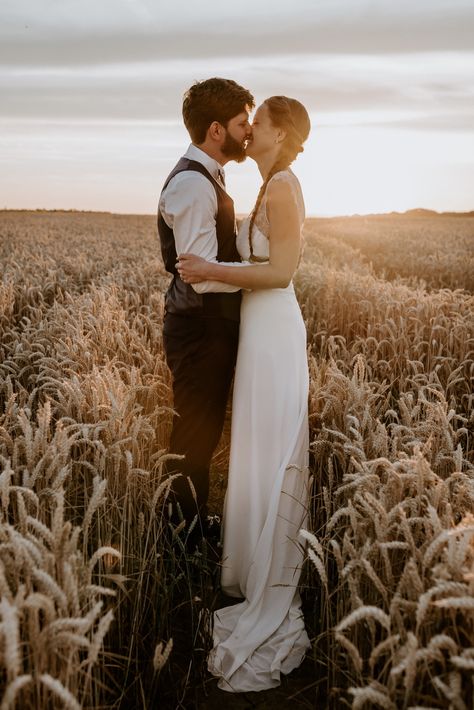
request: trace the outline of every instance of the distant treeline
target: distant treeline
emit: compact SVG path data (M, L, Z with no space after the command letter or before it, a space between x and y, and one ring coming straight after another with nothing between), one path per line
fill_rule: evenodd
M357 214L328 217L315 217L319 219L336 219L379 218L451 218L455 217L464 218L470 218L474 217L474 210L465 212L439 212L432 210L421 208L416 208L402 212L393 211L386 213Z
M427 217L431 218L438 217L456 217L465 218L474 217L474 210L463 212L438 212L434 210L419 208L415 208L402 212L393 211L386 213L378 213L360 214L356 213L349 215L336 215L329 217L313 215L309 215L308 218L327 219L339 219L366 218L373 217L379 218L383 217L387 218L422 217ZM47 209L43 208L29 209L14 209L6 208L0 209L0 213L31 213L46 214L50 213L93 214L112 215L119 214L124 217L125 213L116 213L109 211L100 211L73 209ZM126 213L132 216L153 216L149 214L144 214ZM237 219L242 219L247 214L237 213Z

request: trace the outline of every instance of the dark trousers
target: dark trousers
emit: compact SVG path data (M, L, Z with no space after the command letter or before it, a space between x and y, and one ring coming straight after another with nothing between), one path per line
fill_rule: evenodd
M174 415L169 449L170 453L186 455L183 460L169 460L167 467L167 474L179 473L184 474L174 480L172 490L189 524L198 511L201 517L206 515L209 490L209 470L211 458L222 433L228 396L235 365L238 342L238 323L227 319L180 316L167 313L164 320L163 341L167 363L173 376ZM190 478L195 490L196 501L186 477Z

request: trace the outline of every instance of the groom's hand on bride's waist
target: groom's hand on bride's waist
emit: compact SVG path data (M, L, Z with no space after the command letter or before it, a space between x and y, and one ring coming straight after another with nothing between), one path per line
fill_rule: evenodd
M176 263L178 272L182 280L186 283L193 284L210 278L209 273L212 269L212 264L203 258L191 253L185 253L179 255Z

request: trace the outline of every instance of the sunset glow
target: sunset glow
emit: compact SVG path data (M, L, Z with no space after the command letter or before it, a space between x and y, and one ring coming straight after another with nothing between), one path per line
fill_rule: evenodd
M402 3L352 1L328 2L262 3L256 11L250 1L219 9L209 0L194 6L178 2L163 9L148 0L63 3L22 1L1 3L0 84L3 98L0 112L1 206L11 208L66 208L153 213L163 179L190 142L180 120L182 92L195 80L217 75L229 77L250 88L259 103L268 95L284 93L302 100L311 114L313 130L305 150L293 167L303 183L308 214L331 215L425 208L462 211L473 209L470 187L474 182L474 53L468 36L474 25L473 5L465 1ZM239 213L250 210L261 178L250 159L244 165L227 164L228 186Z

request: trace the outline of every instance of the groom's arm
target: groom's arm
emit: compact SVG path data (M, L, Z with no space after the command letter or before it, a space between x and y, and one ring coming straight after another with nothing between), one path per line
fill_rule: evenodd
M298 266L301 250L301 217L290 187L283 182L279 181L268 186L266 206L269 224L269 258L267 262L255 264L239 264L240 268L221 262L210 263L203 260L193 261L193 257L185 254L180 256L179 271L187 280L198 281L202 279L213 279L251 290L262 289L287 288Z
M183 171L175 176L169 183L160 200L160 210L166 223L173 231L178 255L185 252L194 254L212 262L217 262L217 254L218 248L216 228L217 199L213 186L206 177L195 171ZM206 280L192 285L193 289L198 293L217 292L237 292L241 287L217 281ZM235 266L240 264L236 261Z

